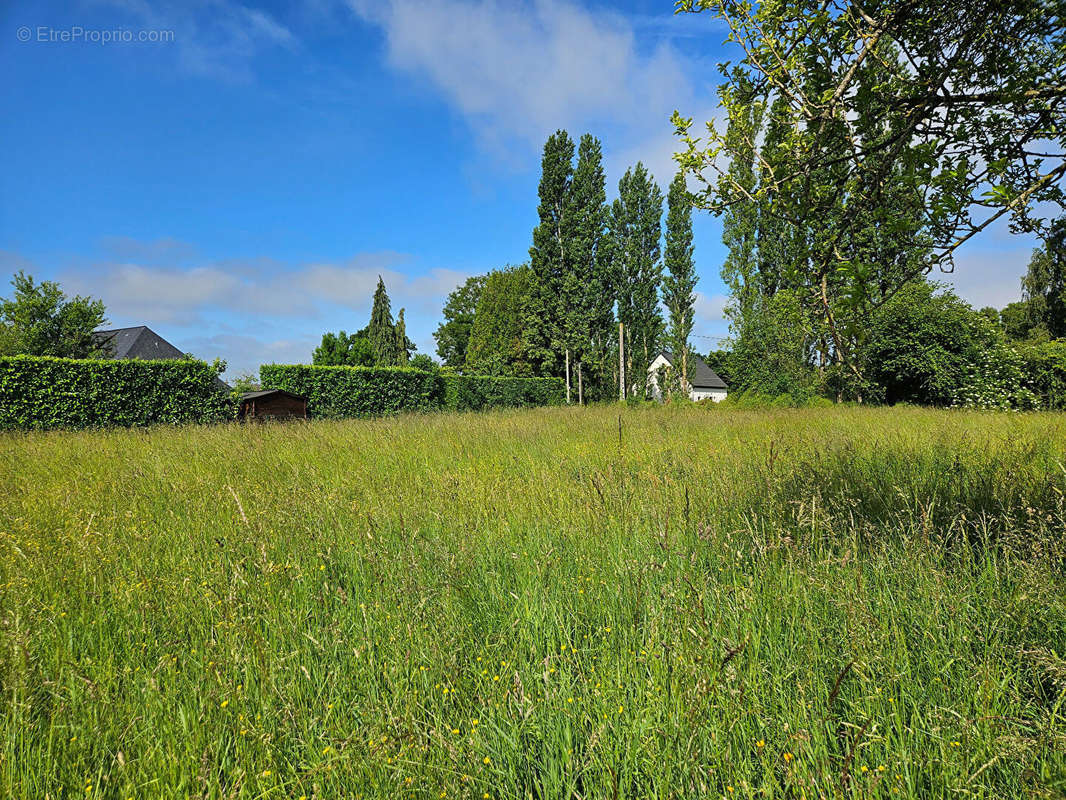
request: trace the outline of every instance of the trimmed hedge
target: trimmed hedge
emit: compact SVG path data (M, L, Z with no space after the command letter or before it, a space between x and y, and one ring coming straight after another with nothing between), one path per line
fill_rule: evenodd
M197 423L234 419L235 407L230 394L219 387L214 370L204 362L196 360L84 360L20 355L0 358L0 430L33 430L119 426L139 426L162 423Z
M411 369L341 366L281 365L271 364L260 367L260 383L264 389L280 389L307 397L309 414L315 418L371 417L415 410L433 410L439 408L439 380L436 374Z
M370 417L409 411L452 410L477 410L496 407L516 407L559 404L564 398L564 383L558 378L501 378L444 374L402 368L335 366L283 365L270 364L260 367L260 381L264 389L281 389L308 397L310 415L321 418Z
M448 410L476 410L499 407L525 407L561 404L565 398L565 385L561 378L531 378L472 376L446 374L441 376L443 383L443 407Z

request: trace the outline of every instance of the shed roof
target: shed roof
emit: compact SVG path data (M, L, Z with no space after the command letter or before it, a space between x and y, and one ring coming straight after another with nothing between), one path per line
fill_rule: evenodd
M693 389L727 389L728 387L724 380L719 376L697 355L690 353L688 357L688 380ZM663 350L661 354L671 366L675 366L675 357L671 352Z
M288 397L306 402L307 398L303 396L279 389L267 389L258 391L243 393L241 396L241 401L261 398L266 396L275 395L283 395Z

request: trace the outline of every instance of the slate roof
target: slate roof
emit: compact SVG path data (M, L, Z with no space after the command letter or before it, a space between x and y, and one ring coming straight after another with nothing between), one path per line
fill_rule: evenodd
M688 360L688 379L693 389L728 389L727 384L698 356L693 353L689 353ZM673 366L675 362L673 354L665 350L660 354Z
M98 343L109 345L108 358L125 359L164 360L185 358L185 354L165 340L146 326L133 327L99 331L93 332Z
M93 333L94 339L98 344L107 346L107 357L113 359L170 360L187 358L185 354L146 326L131 327L107 330L98 330ZM227 391L231 388L217 376L215 382L218 388Z

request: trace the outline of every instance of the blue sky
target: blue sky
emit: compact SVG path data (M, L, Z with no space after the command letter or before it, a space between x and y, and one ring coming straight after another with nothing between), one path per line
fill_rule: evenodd
M269 361L306 362L324 330L357 330L368 321L370 296L380 273L420 350L436 356L433 336L445 295L468 276L526 259L536 215L540 147L554 129L593 133L603 141L610 196L626 166L643 159L664 188L673 174L671 110L702 120L716 115L717 62L730 57L723 31L710 17L673 17L671 0L603 4L493 0L311 0L302 4L242 4L228 0L94 0L87 2L41 2L0 10L0 95L6 123L0 127L0 276L21 269L105 301L113 325L147 324L184 351L230 362L230 377ZM1000 227L961 253L952 283L974 305L1002 305L1018 297L1018 282L1034 242ZM707 214L696 215L698 287L695 347L706 351L723 335L720 224ZM157 37L172 41L101 41L107 36Z

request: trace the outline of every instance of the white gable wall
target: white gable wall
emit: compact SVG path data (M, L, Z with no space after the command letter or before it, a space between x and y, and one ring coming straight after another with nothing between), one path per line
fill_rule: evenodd
M652 396L657 400L662 400L662 393L658 385L656 371L663 366L673 367L661 352L649 366L649 382ZM692 401L710 400L714 402L719 402L727 397L727 390L702 387L690 387L689 396Z

